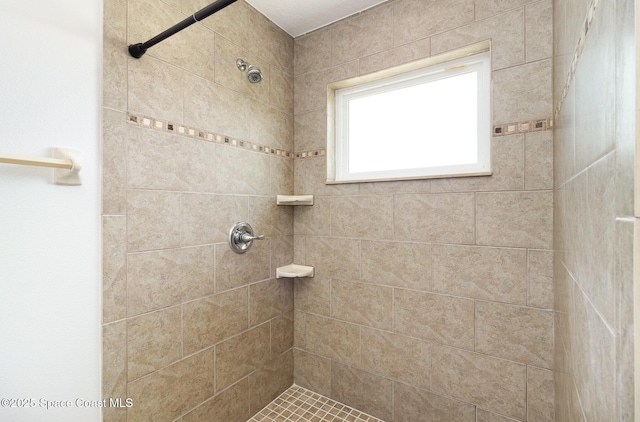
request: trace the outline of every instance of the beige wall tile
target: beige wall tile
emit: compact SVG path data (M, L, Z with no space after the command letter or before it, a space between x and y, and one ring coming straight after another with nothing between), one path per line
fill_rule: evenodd
M213 61L209 59L214 49L214 32L201 25L192 25L188 31L183 31L148 50L145 60L149 55L212 80L214 70ZM128 37L131 43L143 42L170 27L185 17L179 12L179 4L172 7L165 2L157 3L147 0L130 0L127 19L128 27ZM192 14L198 10L194 10L186 14Z
M268 362L261 368L249 375L249 390L251 414L255 414L259 411L292 385L293 381L293 351L290 350Z
M197 422L205 420L211 422L244 422L250 418L249 401L249 389L248 378L245 378L207 401L183 417L181 422Z
M294 173L296 176L294 182L294 190L296 194L313 194L317 196L352 195L357 195L360 187L356 184L344 184L326 185L326 158L309 158L307 159L298 159L294 161Z
M410 422L419 420L461 422L476 422L476 409L473 405L441 396L423 389L416 388L412 386L399 383L394 383L394 422Z
M551 311L501 304L502 303L476 301L476 334L475 343L477 352L546 368L553 368L553 315Z
M518 422L517 420L500 415L478 408L477 411L477 418L476 422Z
M248 288L241 288L210 296L184 304L182 309L183 339L185 356L199 350L210 346L239 333L248 328Z
M180 303L182 301L213 294L214 279L213 264L213 247L207 247L165 250L133 254L128 254L127 293L128 317Z
M236 382L268 362L270 358L270 324L266 323L227 340L221 343L216 346L215 366L216 380L216 390L219 391Z
M475 239L474 221L475 217L475 194L418 194L410 195L394 195L394 239L469 244L474 243ZM456 210L455 214L450 210Z
M228 39L232 40L243 48L247 48L249 43L248 38L249 32L246 28L250 27L249 19L252 12L251 8L246 2L240 1L226 7L207 18L201 21L201 24ZM183 13L188 16L210 4L207 0L183 0L181 9Z
M270 99L269 104L280 111L292 116L294 112L293 105L293 73L290 68L285 72L271 65L268 79L270 94ZM291 142L291 147L293 147L293 142Z
M119 397L127 397L127 340L126 321L122 320L111 324L103 325L102 330L102 359L103 363L102 372L102 389L103 399ZM126 422L126 409L120 408L112 408L108 407L103 410L103 421L108 422Z
M183 246L187 246L227 242L229 231L234 224L241 221L248 221L248 201L247 197L223 195L184 193L181 196L181 215L182 219L181 230L181 241Z
M316 276L345 279L358 279L360 275L360 242L349 239L316 237L309 237L306 242L306 255L305 264L315 267Z
M294 109L296 115L309 112L316 111L320 112L326 111L327 97L327 83L336 82L359 75L358 62L355 57L352 61L334 67L322 69L314 69L303 74L296 74L294 81Z
M127 223L128 251L133 252L154 249L170 248L180 246L180 194L175 192L134 190L127 190Z
M246 50L233 43L226 38L221 36L217 36L215 42L215 63L216 69L215 82L227 88L240 93L246 97L258 100L263 104L268 104L269 100L269 90L270 72L270 68L267 62L260 60ZM256 84L250 84L246 77L246 71L242 72L237 68L236 59L241 58L246 62L259 68L262 72L264 77L263 82Z
M432 55L440 54L447 51L451 51L464 46L486 40L491 40L492 64L492 69L496 70L513 66L523 63L525 58L525 35L522 9L517 9L464 25L451 27L449 31L432 36Z
M393 381L364 371L334 362L332 365L331 375L332 379L331 384L331 398L360 410L378 418L385 420L391 420L393 416Z
M181 70L155 58L150 55L145 56L145 60L128 59L128 67L128 111L141 113L156 118L169 120L181 123L183 111L182 87L185 76Z
M354 59L393 48L393 5L382 5L368 10L338 22L331 27L331 39L332 65L338 65Z
M293 348L294 338L294 321L293 310L271 320L271 356L277 356Z
M615 101L615 91L612 87L612 83L616 78L616 58L615 45L617 16L615 3L603 3L594 14L579 62L574 75L575 90L575 134L576 138L575 149L575 157L576 171L580 171L586 168L615 147L614 123L616 110ZM584 14L582 20L586 19Z
M360 327L356 325L306 313L305 324L305 347L308 352L329 358L333 360L353 365L359 365L360 361Z
M430 290L432 285L432 245L425 243L391 242L380 241L362 241L362 282L401 287L417 290Z
M527 62L550 58L552 55L552 50L553 42L552 38L553 24L553 8L552 1L548 0L543 0L525 6L526 51L526 58Z
M127 88L127 62L129 55L128 51L121 47L127 43L127 30L126 26L127 6L127 0L117 0L103 4L103 30L102 103L104 107L108 107L117 110L126 110ZM107 118L103 113L103 123Z
M127 421L164 420L173 420L184 413L210 397L214 395L214 349L211 348L173 364L149 375L141 378L128 384L127 394L136 404L127 410Z
M129 188L172 190L183 190L205 192L213 192L215 188L215 165L216 145L210 142L189 139L169 134L137 127L128 126L127 158L127 182Z
M553 144L551 131L545 131L543 132L534 132L526 134L525 143L525 190L544 189L553 189Z
M484 176L462 177L432 179L432 192L490 191L515 190L521 190L524 186L524 170L525 166L524 151L524 135L519 134L492 138L491 145L492 176Z
M127 301L128 315L131 316L177 304L181 302L183 294L181 267L181 250L167 250L133 254L128 254L127 275Z
M271 249L271 278L275 278L277 268L291 264L293 262L298 262L293 257L293 236L276 236L270 237Z
M127 286L126 217L122 216L103 216L102 221L102 300L102 319L103 323L111 322L126 317L127 303L126 290Z
M310 312L322 315L329 316L331 308L331 279L322 275L317 275L312 278L304 278L295 280L294 295L294 299L295 309L305 312Z
M416 60L429 57L431 53L431 38L426 38L420 40L381 52L365 56L360 58L360 74L363 75L390 68Z
M127 131L126 114L107 109L103 109L102 150L102 213L106 214L121 215L126 213L126 188L127 184L126 173L126 147Z
M276 108L271 107L257 101L250 101L250 139L256 142L273 148L291 151L294 149L293 141L294 121L293 114L284 112ZM265 74L265 79L269 76Z
M393 196L350 196L348 197L336 197L331 199L331 235L338 236L353 237L371 239L390 239L393 235Z
M527 255L525 249L513 249L478 247L458 245L441 245L435 244L433 248L433 290L437 292L459 296L519 304L526 304L527 294Z
M270 183L270 159L269 155L261 153L248 151L232 147L218 147L216 157L216 177L218 188L218 193L227 194L269 195L271 190Z
M331 59L331 27L329 26L317 30L305 35L298 37L294 40L294 67L296 76L305 73L315 70L330 67L332 66ZM296 109L296 114L299 112Z
M301 348L306 348L306 313L302 312L303 311L294 310L294 343L294 347Z
M477 0L476 3L476 19L483 19L485 18L513 8L519 8L528 2L527 0Z
M370 372L376 373L414 386L418 386L426 389L430 389L430 371L431 367L430 348L429 343L412 338L388 332L366 328L362 328L362 368Z
M295 365L294 376L294 380L295 384L326 396L331 396L331 360L326 358L309 353L302 349L294 348L294 361Z
M294 207L294 217L293 221L294 227L294 231L296 235L305 235L328 236L331 232L331 198L325 197L314 197L314 202L313 206L300 206Z
M534 422L554 422L554 377L552 371L528 366L527 369L527 421Z
M473 22L474 18L474 2L467 0L456 0L444 3L431 0L426 3L422 0L404 0L395 3L393 12L394 18L394 45L400 45L426 37Z
M552 309L554 301L553 264L553 252L541 250L528 250L528 284L527 305L529 306L548 309Z
M290 279L269 279L249 286L249 313L250 317L249 322L251 326L257 325L268 320L289 312L293 309L293 281Z
M446 394L495 412L517 418L522 420L526 419L526 369L525 365L462 350L441 346L432 348L432 390L436 393Z
M248 28L252 28L249 32L249 51L261 59L266 61L284 71L289 71L293 62L293 55L294 51L293 44L293 38L263 15L253 8L250 8L249 20L249 24Z
M296 152L307 151L326 148L327 144L327 115L326 111L315 111L306 113L296 114L294 124L294 147Z
M394 331L429 341L474 350L474 300L400 289L395 289L394 304Z
M552 191L533 191L527 192L477 193L477 243L484 245L537 248L550 249L552 245L552 232L553 216L552 212L553 196Z
M371 182L359 184L361 194L366 195L385 195L405 193L431 193L432 179L422 179L420 180L385 181L383 182Z
M364 283L351 282L334 279L331 283L331 317L363 325L377 328L391 330L393 327L393 288Z
M575 285L572 293L575 303L575 315L572 320L573 324L570 331L571 371L575 380L577 392L585 414L596 420L606 420L615 415L616 391L615 378L615 348L616 342L613 334L600 315L593 306L589 298L585 297L581 289Z
M247 97L237 92L208 80L191 75L187 75L182 94L184 98L184 123L198 128L212 131L220 134L254 142L258 142L249 139L250 134L249 127L245 120L249 114L250 106ZM217 107L213 113L211 104L224 104L224 107Z
M287 158L282 158L275 156L270 156L271 184L271 194L274 195L280 194L291 195L294 191L294 182L293 177L294 163L293 159Z
M551 71L551 61L548 59L522 65L494 71L493 76L493 118L494 124L517 122L546 118L552 116Z
M293 207L283 206L277 206L274 197L254 197L249 197L249 220L254 230L256 235L265 235L269 237L293 234Z
M253 242L250 250L243 254L238 254L232 251L227 243L223 243L215 245L215 284L217 293L259 281L265 280L270 277L270 240L266 240Z
M166 366L182 358L182 315L180 305L135 317L127 320L127 341L128 375L129 382Z

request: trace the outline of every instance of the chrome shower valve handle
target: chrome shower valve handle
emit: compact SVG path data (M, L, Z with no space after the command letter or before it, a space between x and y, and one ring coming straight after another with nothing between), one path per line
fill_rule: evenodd
M265 235L254 236L253 228L247 222L238 222L230 229L228 241L230 246L233 251L239 254L245 253L251 246L254 240L265 240Z

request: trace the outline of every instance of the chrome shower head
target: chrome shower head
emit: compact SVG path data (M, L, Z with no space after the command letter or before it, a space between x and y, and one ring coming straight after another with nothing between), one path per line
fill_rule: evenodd
M247 73L247 80L253 84L262 82L263 76L261 70L257 67L250 64L246 62L243 59L239 58L236 61L236 65L239 70L244 72L246 69Z
M261 82L263 78L262 71L261 73L260 69L254 66L249 66L249 68L247 72L247 78L249 82L253 84Z

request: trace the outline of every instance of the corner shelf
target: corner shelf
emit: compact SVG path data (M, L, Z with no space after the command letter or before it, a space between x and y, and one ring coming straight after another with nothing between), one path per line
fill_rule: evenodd
M310 277L314 277L314 267L310 266L306 266L294 264L276 268L276 278L293 278Z
M309 206L314 204L314 195L277 195L276 199L277 205L302 205Z

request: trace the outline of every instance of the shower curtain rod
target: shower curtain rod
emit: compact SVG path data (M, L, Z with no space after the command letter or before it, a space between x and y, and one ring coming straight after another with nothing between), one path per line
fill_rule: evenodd
M207 6L170 28L157 35L144 43L140 43L129 45L128 49L131 56L135 58L140 58L145 54L147 49L191 25L206 18L238 0L218 0Z

